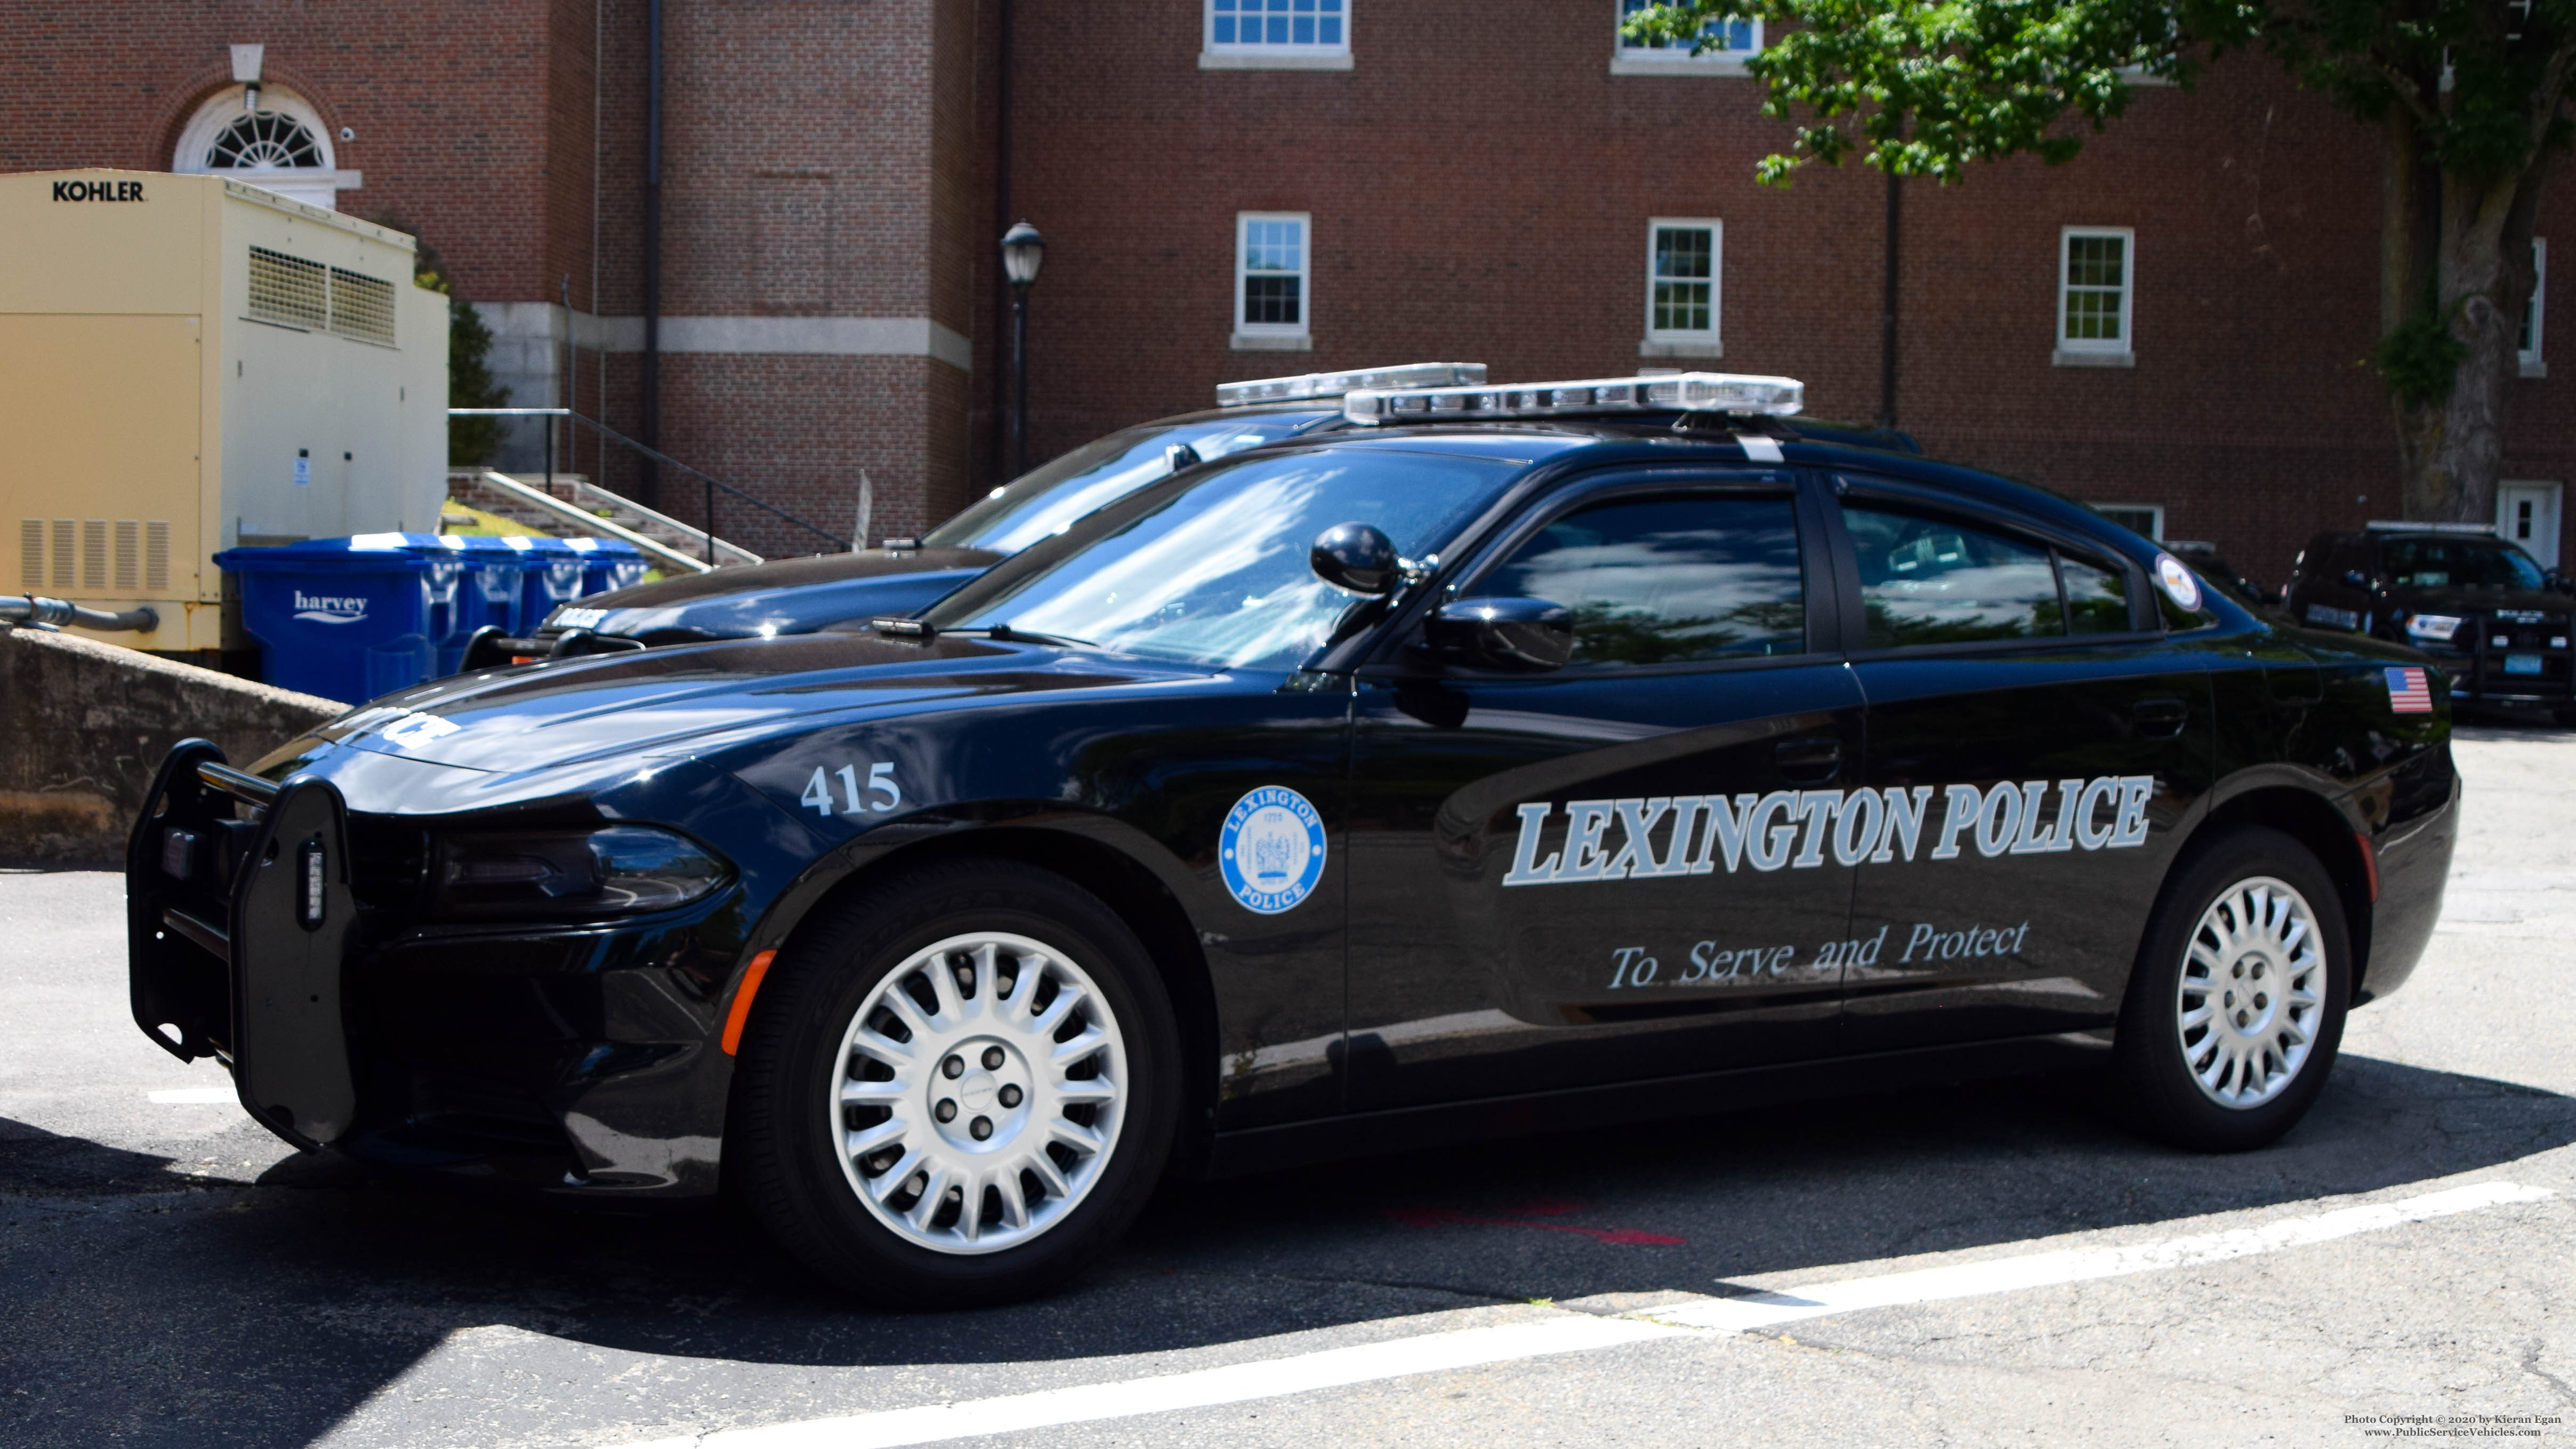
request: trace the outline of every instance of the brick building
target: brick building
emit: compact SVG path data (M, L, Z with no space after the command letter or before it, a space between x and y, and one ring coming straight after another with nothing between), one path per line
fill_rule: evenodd
M520 403L565 403L843 537L865 472L877 535L915 531L995 481L1009 352L994 238L1024 216L1049 243L1031 307L1030 455L1041 458L1124 423L1203 405L1221 379L1404 360L1483 360L1499 381L1702 365L1803 377L1815 412L1865 421L1880 409L1885 190L1875 172L1811 170L1785 191L1755 185L1753 162L1785 141L1739 61L1623 49L1616 0L660 0L659 188L647 184L654 88L648 0L445 0L361 10L228 0L183 9L104 0L87 6L16 4L0 45L0 170L96 165L192 170L252 156L292 162L276 184L422 233L500 337L494 364ZM2376 139L2256 59L2223 64L2195 94L2152 89L2068 167L2016 162L1904 194L1896 413L1931 451L2131 507L2170 537L2211 539L2268 582L2310 530L2396 512L2393 428L2365 358L2376 330ZM2505 468L2545 561L2559 553L2558 483L2576 469L2576 415L2546 371L2551 304L2544 271ZM790 524L729 504L718 530L776 554L827 546ZM586 442L562 463L641 490L637 471ZM664 505L694 517L698 491L665 476ZM270 122L241 124L252 78ZM507 462L536 466L534 434L520 434Z

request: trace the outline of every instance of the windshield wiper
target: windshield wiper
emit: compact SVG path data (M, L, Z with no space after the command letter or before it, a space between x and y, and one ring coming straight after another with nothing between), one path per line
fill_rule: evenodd
M942 634L985 638L1005 642L1023 642L1060 647L1095 649L1100 647L1091 641L1016 628L1010 625L941 627L916 618L881 617L869 620L869 626L880 633L898 637L928 640Z

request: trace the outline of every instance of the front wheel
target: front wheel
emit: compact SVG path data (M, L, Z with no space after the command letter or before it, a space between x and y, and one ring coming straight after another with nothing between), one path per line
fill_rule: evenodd
M735 1129L751 1205L780 1244L852 1292L895 1307L956 1307L1018 1299L1049 1288L1104 1250L1134 1217L1158 1180L1174 1135L1179 1094L1177 1029L1159 978L1138 939L1102 902L1060 877L1011 862L935 866L842 901L797 934L756 1003L742 1055Z
M2142 1129L2177 1145L2200 1151L2241 1151L2269 1144L2297 1124L2322 1089L2338 1048L2350 991L2349 937L2336 887L2312 854L2291 836L2267 828L2242 828L2214 841L2183 868L2150 921L2120 1018L2114 1059L2123 1104Z

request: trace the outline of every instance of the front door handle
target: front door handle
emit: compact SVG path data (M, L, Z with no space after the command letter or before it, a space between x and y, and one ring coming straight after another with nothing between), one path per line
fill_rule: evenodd
M1821 784L1833 781L1842 771L1842 745L1836 738L1808 738L1782 741L1775 746L1775 767L1783 779L1796 784Z
M2189 712L2184 700L2160 698L2141 700L2133 705L2132 716L2141 734L2153 737L2171 737L2181 734L2188 723Z

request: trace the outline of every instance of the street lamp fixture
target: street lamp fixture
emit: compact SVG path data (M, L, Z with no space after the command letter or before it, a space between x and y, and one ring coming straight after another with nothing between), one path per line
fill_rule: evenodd
M1026 471L1027 366L1026 362L1027 296L1041 269L1045 248L1044 238L1033 226L1023 221L1012 226L999 241L1005 276L1013 290L1013 362L1014 396L1011 418L1008 476L1014 478Z

